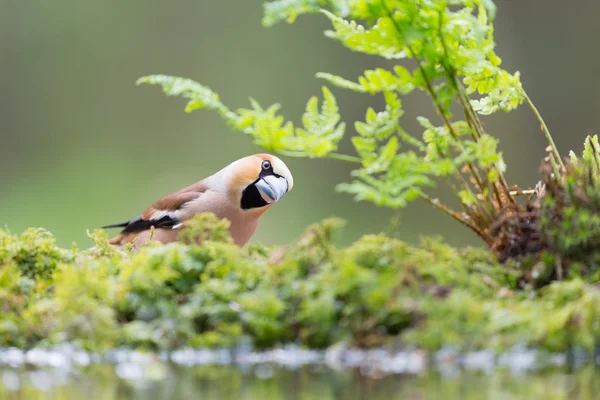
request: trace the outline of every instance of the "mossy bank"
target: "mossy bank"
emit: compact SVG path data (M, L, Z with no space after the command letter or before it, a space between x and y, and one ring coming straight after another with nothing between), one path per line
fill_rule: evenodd
M19 235L0 230L0 345L27 348L68 342L84 349L100 351L122 346L139 349L166 350L184 347L228 347L247 339L260 349L290 343L312 348L324 348L343 342L359 347L375 347L390 344L435 350L447 345L466 352L483 348L501 351L517 344L561 352L576 347L594 351L600 336L600 293L592 279L574 274L539 288L523 285L523 274L531 274L516 263L500 265L489 251L475 248L454 249L438 239L424 239L418 248L384 235L366 235L345 249L334 246L332 237L343 222L331 218L311 227L291 245L270 249L256 244L240 249L228 237L227 222L203 214L182 233L184 242L161 246L149 243L136 253L110 246L102 230L91 234L97 245L87 250L58 248L51 234L41 229L30 229ZM185 243L200 234L204 240L198 245Z

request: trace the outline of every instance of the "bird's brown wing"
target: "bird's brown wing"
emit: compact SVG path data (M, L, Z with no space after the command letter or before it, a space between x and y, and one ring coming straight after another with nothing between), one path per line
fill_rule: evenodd
M183 205L200 197L206 188L202 181L201 181L164 197L156 202L137 217L121 224L108 225L102 228L123 227L122 233L128 233L139 232L152 228L164 228L173 227L182 222L177 219L176 213Z
M194 192L177 192L167 196L156 202L142 213L141 218L144 220L149 220L158 219L165 215L169 215L173 212L178 210L185 204L200 197L203 193L192 191Z

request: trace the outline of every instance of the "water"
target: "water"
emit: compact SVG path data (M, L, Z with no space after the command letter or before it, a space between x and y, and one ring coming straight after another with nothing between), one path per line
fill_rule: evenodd
M65 375L60 368L4 368L0 370L0 398L8 400L72 400L145 399L149 400L168 399L245 399L249 400L290 399L452 399L597 399L600 387L600 374L592 367L580 369L571 374L557 371L516 376L508 371L496 371L490 374L479 372L463 372L454 376L443 376L439 373L403 374L392 374L366 377L357 369L347 369L336 371L322 365L301 367L296 369L279 366L263 364L248 367L224 366L189 366L164 365L164 370L147 379L137 379L135 371L123 375L112 364L90 365L77 373Z
M57 353L41 354L27 354L29 362L24 362L13 352L12 365L5 362L0 368L0 400L55 400L204 399L268 400L273 399L382 399L573 399L598 399L600 391L600 372L592 365L581 367L570 373L563 367L532 371L501 367L489 368L489 357L485 354L475 354L463 360L461 368L426 368L398 373L390 373L381 368L367 368L365 363L359 363L354 367L337 367L305 357L305 362L292 363L282 358L255 354L244 362L234 364L225 359L213 359L206 365L194 365L191 355L179 354L178 362L166 361L157 356L130 353L114 354L111 363L103 361L95 363L80 353L76 362L65 362Z

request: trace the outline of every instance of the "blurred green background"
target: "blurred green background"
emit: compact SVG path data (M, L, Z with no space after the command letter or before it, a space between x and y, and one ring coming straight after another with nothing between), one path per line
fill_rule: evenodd
M321 34L329 26L324 15L302 17L293 25L281 24L269 29L261 27L261 1L204 1L112 0L85 2L29 0L23 1L0 0L0 224L17 233L30 226L42 226L53 232L61 245L89 245L85 230L131 218L160 197L208 175L240 157L259 151L243 134L231 132L215 113L200 111L185 115L182 100L165 97L158 88L133 85L141 75L160 73L190 77L214 89L232 108L245 107L250 95L265 105L282 102L284 115L297 122L310 95L319 94L322 83L313 76L321 70L355 79L363 69L387 65L376 58L354 54ZM497 1L496 38L505 69L521 71L523 84L546 120L563 155L570 149L580 150L586 133L599 131L600 57L594 46L600 35L600 2L582 1L571 4L557 0ZM341 241L347 242L364 233L386 229L394 213L334 192L334 185L348 178L349 166L335 161L285 159L295 176L295 190L265 215L253 240L279 245L294 239L309 224L333 214L349 221ZM535 118L525 105L517 111L484 119L487 130L500 138L511 183L527 186L537 183L539 166L546 145ZM456 245L480 243L472 234L440 213L418 203L401 212L400 238L415 242L420 235L440 234ZM379 98L334 89L347 122L363 119L366 106L382 104ZM402 125L412 134L421 134L415 115L434 116L429 98L415 94L404 101L407 112ZM347 140L342 149L352 152Z

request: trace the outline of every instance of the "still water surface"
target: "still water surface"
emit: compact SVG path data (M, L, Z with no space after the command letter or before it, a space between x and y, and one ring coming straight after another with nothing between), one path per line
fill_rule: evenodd
M436 372L424 372L414 375L392 374L366 377L356 369L335 370L323 365L306 365L296 368L264 364L243 367L239 366L181 366L170 364L157 365L155 373L146 373L145 379L131 379L132 375L128 375L108 364L94 365L78 370L62 371L58 369L23 368L0 367L0 400L80 400L145 399L149 400L168 399L225 399L248 400L291 399L371 399L375 400L406 399L578 399L600 399L600 372L592 366L578 369L575 373L552 371L519 375L506 371L496 370L492 373L476 372L458 372L450 376L443 376Z

